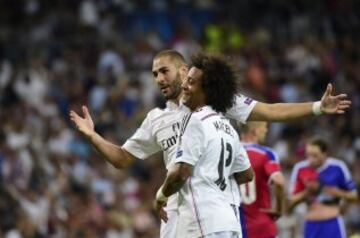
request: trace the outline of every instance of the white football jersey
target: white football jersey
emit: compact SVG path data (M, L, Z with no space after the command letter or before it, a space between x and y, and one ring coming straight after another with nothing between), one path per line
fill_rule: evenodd
M140 159L146 159L157 152L163 151L163 157L164 163L167 169L171 166L171 158L175 158L176 146L179 131L182 119L190 110L184 105L179 106L172 102L168 101L164 110L157 108L153 109L148 113L141 126L137 130L132 137L127 140L123 146L124 149L134 156ZM256 103L256 101L248 97L242 95L238 95L235 100L235 104L226 114L227 117L245 123ZM176 194L169 198L167 205L166 210L177 209Z
M123 146L123 148L136 157L140 159L146 159L156 152L163 151L163 157L166 168L170 168L170 159L175 157L177 139L182 119L189 111L185 106L181 105L179 106L172 102L168 101L165 109L163 110L157 108L150 111L140 127L131 138L129 138ZM245 123L248 117L256 104L256 102L250 98L240 95L236 98L235 105L227 112L227 117L234 119L243 123ZM162 221L160 238L173 237L177 227L173 227L173 222L163 223ZM169 214L177 214L177 201L178 203L177 193L168 198L167 206L165 208ZM236 190L238 187L236 184L232 187ZM240 198L238 198L239 202L240 204ZM238 202L234 202L235 205Z
M238 135L236 131L231 125L228 119L208 106L205 106L195 112L187 114L183 119L180 131L180 135L177 148L175 163L184 162L194 166L192 175L181 189L178 196L178 208L179 214L177 232L176 237L188 238L193 237L201 237L215 232L230 231L241 233L239 220L237 216L237 211L238 207L233 205L230 191L231 182L229 177L234 173L243 171L251 167L247 154L244 151Z

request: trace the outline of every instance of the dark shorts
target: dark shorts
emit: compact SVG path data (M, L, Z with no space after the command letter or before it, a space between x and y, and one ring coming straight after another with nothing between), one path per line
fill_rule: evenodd
M342 217L335 217L337 218L332 218L327 220L321 221L305 221L304 228L304 232L303 237L306 238L346 238L346 235L344 223Z

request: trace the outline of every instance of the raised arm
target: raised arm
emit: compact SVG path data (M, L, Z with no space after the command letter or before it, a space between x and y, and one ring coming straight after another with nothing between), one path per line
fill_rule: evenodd
M250 114L248 120L253 121L289 121L306 117L311 115L330 114L344 114L346 109L350 108L351 101L347 99L347 94L332 95L333 91L333 87L332 84L328 84L326 90L322 96L321 101L317 102L297 103L281 103L269 104L265 103L257 102L254 108Z
M101 156L107 161L117 168L125 168L129 166L135 159L135 157L129 153L124 149L120 146L114 144L106 140L97 133L95 132L94 128L94 124L88 109L86 106L82 106L83 117L79 116L76 112L70 110L70 120L73 121L77 129L94 147Z

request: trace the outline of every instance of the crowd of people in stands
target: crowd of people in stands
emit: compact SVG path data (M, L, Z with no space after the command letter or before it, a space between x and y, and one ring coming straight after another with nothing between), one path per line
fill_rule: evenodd
M95 119L96 129L100 134L118 144L122 144L134 131L150 109L165 104L154 83L151 71L152 58L161 49L170 48L180 51L187 59L200 50L223 53L230 57L239 72L242 93L266 102L290 102L313 101L319 99L329 81L333 84L337 92L346 92L352 101L351 109L344 116L311 118L288 124L272 123L267 142L279 155L284 175L289 175L294 163L304 159L305 140L315 135L326 138L331 145L331 155L341 159L349 166L354 180L360 184L360 48L359 44L360 6L356 1L347 0L301 1L240 1L236 3L215 0L199 1L182 0L156 1L83 0L79 1L8 0L0 2L0 236L5 238L38 237L71 238L90 237L153 238L159 235L159 221L151 208L155 193L164 177L165 171L160 154L143 162L138 161L126 170L117 170L105 162L72 127L68 115L70 109L80 110L81 105L88 105ZM280 237L289 237L290 232L297 231L302 212L301 206L294 214L286 214L286 219L279 219ZM360 205L354 204L344 208L345 219L349 235L360 231Z

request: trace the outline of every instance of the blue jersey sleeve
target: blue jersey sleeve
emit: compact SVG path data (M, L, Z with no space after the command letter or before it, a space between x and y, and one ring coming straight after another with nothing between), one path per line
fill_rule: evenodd
M342 165L340 167L342 176L341 179L340 183L340 187L345 190L351 191L356 189L356 187L355 183L352 179L351 174L349 170L345 164L346 163L342 163Z

